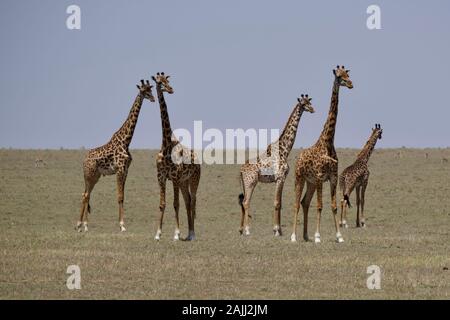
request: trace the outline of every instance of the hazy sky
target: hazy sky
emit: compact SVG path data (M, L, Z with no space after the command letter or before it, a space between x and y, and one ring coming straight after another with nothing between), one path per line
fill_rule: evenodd
M141 78L148 78L159 70L171 75L174 94L166 98L173 127L192 129L194 120L202 120L205 128L280 128L284 125L298 96L307 92L312 98L317 113L303 115L295 146L308 146L315 142L321 131L328 112L333 78L332 70L338 63L350 69L354 90L341 89L338 121L335 143L337 147L362 147L375 123L381 123L385 131L378 147L450 147L450 97L450 1L435 1L178 1L16 1L1 0L0 7L0 147L31 148L91 148L105 143L122 124L137 93L136 85ZM161 141L159 105L145 100L131 148L159 148ZM66 25L66 9L71 3L81 6L81 30L67 30ZM381 30L369 30L366 26L367 8L372 3L381 7Z

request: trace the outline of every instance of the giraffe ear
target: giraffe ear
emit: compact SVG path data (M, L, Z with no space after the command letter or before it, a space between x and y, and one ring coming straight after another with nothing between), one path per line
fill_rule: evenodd
M136 86L140 91L141 87L140 89L139 85L136 85Z
M300 98L297 98L297 99L300 104L301 99L300 101Z
M155 76L152 76L152 81L153 79L156 83L156 79Z
M346 70L346 73L349 74L350 72L350 70Z
M333 73L336 77L336 71L337 70L333 69Z
M168 79L170 78L170 75L169 75L165 78Z

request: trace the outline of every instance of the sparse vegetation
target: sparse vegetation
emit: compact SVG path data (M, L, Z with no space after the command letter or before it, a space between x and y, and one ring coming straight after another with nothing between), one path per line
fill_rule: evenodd
M166 215L161 242L152 239L157 227L159 199L155 162L156 151L132 150L133 162L130 168L125 193L125 216L128 232L119 233L115 177L102 177L92 195L89 233L77 233L74 228L79 215L81 196L83 189L82 162L85 152L77 150L50 151L0 150L1 197L0 216L2 228L0 235L0 299L82 298L195 299L260 299L340 298L345 299L450 298L450 229L450 171L441 159L450 157L450 149L427 149L428 159L423 158L424 151L402 148L402 158L396 156L400 149L377 149L369 162L371 176L366 195L366 229L355 228L355 209L350 209L348 216L350 228L343 230L344 244L335 243L328 187L324 187L324 210L322 216L322 244L300 242L293 244L289 240L293 216L294 159L299 150L292 150L290 160L291 171L284 189L282 218L283 236L279 238L272 237L272 225L274 186L259 184L255 191L252 202L251 236L247 238L238 234L240 215L237 197L241 191L238 178L239 165L203 166L198 198L196 229L197 240L193 242L173 242L174 220L172 188L168 187ZM70 291L65 286L67 265L80 265L82 290ZM382 268L381 290L368 290L366 286L366 268L374 263ZM353 149L338 149L340 171L352 162L357 151ZM182 205L180 211L182 237L187 235L186 211ZM44 157L47 165L38 169L33 166L37 155ZM315 222L315 199L310 212L310 230Z

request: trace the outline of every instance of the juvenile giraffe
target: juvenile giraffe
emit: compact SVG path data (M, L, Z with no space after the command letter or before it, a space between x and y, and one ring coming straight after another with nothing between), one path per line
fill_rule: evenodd
M353 84L349 77L349 71L342 67L337 66L333 71L335 77L333 83L331 101L328 117L318 141L311 147L301 152L297 160L296 168L295 191L295 207L293 227L293 232L291 236L291 241L295 242L297 238L296 234L297 228L298 213L300 208L300 200L305 182L307 185L307 190L301 202L304 216L304 226L303 237L305 241L309 240L307 231L308 223L308 214L309 208L313 195L317 190L317 222L315 236L315 242L320 244L320 223L322 208L322 191L323 183L329 180L330 184L332 209L335 225L337 242L343 242L344 241L340 232L337 217L336 191L338 176L338 161L334 145L334 141L335 129L338 111L339 90L342 85L352 90Z
M280 220L282 197L282 192L285 180L289 170L287 159L295 141L298 125L303 112L306 111L314 114L314 109L311 104L311 98L302 94L301 98L297 98L297 102L278 140L268 146L264 155L257 158L255 163L246 163L241 166L240 175L244 193L239 195L239 201L241 208L241 222L239 232L248 235L250 234L249 227L249 207L252 194L258 182L265 183L276 183L275 201L274 202L275 209L273 217L274 226L273 229L275 236L280 236L282 232Z
M157 158L157 176L160 189L160 212L159 225L155 237L156 240L160 240L162 229L163 220L166 203L166 183L167 179L172 181L174 193L174 205L176 224L174 236L174 240L179 240L180 236L179 221L179 191L181 191L186 207L188 222L188 235L186 240L195 240L194 221L196 214L196 195L199 183L201 172L200 164L195 163L196 158L194 152L181 145L181 143L173 136L166 104L163 92L171 94L174 92L169 83L169 76L162 73L157 73L157 75L152 77L156 84L156 90L160 106L162 129L162 146Z
M343 193L343 198L341 201L341 217L340 225L346 228L348 227L346 219L347 213L347 207L351 206L349 198L354 188L356 188L356 200L357 210L356 227L365 227L364 211L365 193L369 178L368 161L374 148L378 139L381 139L382 135L382 130L380 124L375 124L375 127L372 131L371 135L363 148L358 155L356 161L342 172L339 178L340 187ZM361 208L361 220L360 217L360 206Z
M152 93L152 87L148 81L141 80L141 85L136 85L139 91L133 104L126 120L118 131L114 133L112 137L108 143L100 147L90 150L85 158L83 166L85 186L85 190L82 196L82 202L80 216L76 229L81 233L83 225L84 231L88 231L88 213L90 213L90 195L95 185L98 181L101 175L112 175L116 174L117 180L117 193L119 208L119 225L121 231L125 231L124 222L124 210L123 206L124 196L124 189L128 171L132 158L128 148L133 136L134 131L142 104L145 98L154 103L155 99Z

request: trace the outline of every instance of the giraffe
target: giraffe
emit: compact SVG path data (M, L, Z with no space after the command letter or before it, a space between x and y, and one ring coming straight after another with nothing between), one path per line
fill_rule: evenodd
M252 163L247 162L241 166L240 173L241 182L244 192L239 195L239 201L241 208L241 222L239 232L246 235L250 235L249 226L249 211L250 201L254 190L258 182L265 183L276 183L275 201L274 202L275 209L273 217L273 221L274 225L273 230L275 236L279 236L282 234L280 221L282 197L282 191L289 169L287 159L295 141L298 125L301 117L304 111L314 113L314 109L311 103L311 98L307 95L302 94L301 98L297 98L297 102L278 140L268 146L265 154L261 157L257 157L256 162Z
M185 240L189 241L195 239L194 221L196 216L196 196L201 174L201 166L197 163L195 153L182 145L174 136L171 128L170 121L164 96L164 92L171 94L174 92L169 83L169 75L165 75L163 72L151 77L156 82L156 89L160 107L162 128L162 145L157 157L157 176L160 189L160 213L158 229L155 236L155 240L160 240L162 232L162 226L166 203L166 185L167 179L172 181L174 196L174 200L173 204L175 212L176 227L173 240L180 240L179 215L179 191L181 191L184 200L187 213L188 223L188 235Z
M80 233L84 227L84 231L88 231L88 214L91 210L89 203L91 192L101 176L112 175L116 174L117 182L117 195L119 207L119 224L121 232L126 231L124 224L124 209L123 207L125 182L127 177L128 169L131 163L132 159L128 149L133 136L134 131L142 104L145 98L155 103L155 99L152 93L152 86L148 81L141 80L141 85L136 85L139 91L132 106L127 118L119 130L115 132L109 142L100 147L90 150L85 158L83 165L85 186L85 190L82 196L82 202L80 216L76 228Z
M322 208L322 191L323 183L329 180L330 184L332 209L335 225L337 242L343 242L344 241L340 232L337 217L336 191L338 176L338 161L334 145L334 139L338 110L339 89L342 85L352 90L353 84L349 77L349 70L338 66L333 71L334 77L330 107L327 120L318 141L311 147L301 152L298 157L296 165L295 194L295 207L293 227L293 232L291 236L291 241L296 243L297 239L296 233L297 229L298 214L300 207L300 200L305 182L307 185L307 190L301 202L304 216L304 224L303 237L305 241L309 240L307 231L308 223L308 214L309 208L313 195L317 190L317 220L315 236L315 242L320 244L320 223Z
M357 156L356 161L342 172L339 178L340 187L343 193L343 198L341 201L341 213L340 226L347 228L348 226L346 221L347 211L347 206L351 207L349 197L354 188L356 188L356 198L357 212L356 227L365 227L364 210L365 196L365 192L368 182L369 177L368 162L376 143L378 139L381 139L382 135L381 124L375 124L375 128L372 131L371 135L363 148ZM361 209L361 221L360 218L360 207Z

